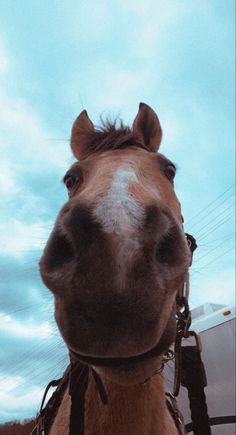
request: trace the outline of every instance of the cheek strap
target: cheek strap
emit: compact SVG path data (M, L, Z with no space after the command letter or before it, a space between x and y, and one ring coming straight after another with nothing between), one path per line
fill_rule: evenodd
M177 292L176 300L177 306L177 310L185 306L188 301L189 295L189 291L190 287L189 282L189 272L187 272L183 282L180 286ZM187 233L185 233L186 238L189 248L191 254L189 267L191 267L193 258L193 254L197 247L196 239L191 235Z

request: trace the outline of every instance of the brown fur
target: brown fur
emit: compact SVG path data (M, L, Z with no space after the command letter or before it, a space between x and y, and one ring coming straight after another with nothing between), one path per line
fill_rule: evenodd
M162 376L158 375L148 382L143 384L136 384L129 386L120 385L107 381L105 383L109 399L109 405L105 406L101 403L94 382L90 380L87 396L86 417L85 427L87 435L166 435L175 434L175 427L166 408L164 392L163 380Z
M50 435L69 435L70 410L71 404L71 399L69 393L68 388L67 388L63 396L63 398L50 430Z
M165 401L163 376L159 375L155 375L149 382L127 386L112 383L107 380L104 381L109 400L108 405L102 405L94 379L90 376L89 386L86 394L85 415L85 435L173 435L177 434L174 423L166 407ZM69 420L71 400L67 389L57 415L50 432L50 435L69 435Z
M162 375L153 376L160 363L161 356L175 339L175 297L177 288L184 280L190 261L189 251L182 227L181 207L173 189L173 164L161 154L156 154L160 144L162 133L158 118L151 108L141 103L132 128L106 123L100 130L95 129L86 112L82 112L73 125L71 141L72 151L78 160L66 174L64 181L68 180L69 199L60 212L40 263L41 274L45 283L55 296L55 317L62 335L69 349L75 352L99 373L107 389L109 406L101 405L94 382L91 378L86 396L85 435L173 435L177 433L166 407ZM65 431L68 426L70 401L66 393L50 435L68 435ZM150 378L149 383L143 383L146 378Z
M136 146L155 152L158 148L160 144L162 136L162 132L159 120L156 114L151 108L140 102L139 111L134 121L132 130L121 121L119 127L117 127L117 122L102 121L102 128L95 129L85 110L79 115L74 124L72 129L71 146L74 154L80 161L85 159L91 154L104 151L119 149L123 149L132 146Z

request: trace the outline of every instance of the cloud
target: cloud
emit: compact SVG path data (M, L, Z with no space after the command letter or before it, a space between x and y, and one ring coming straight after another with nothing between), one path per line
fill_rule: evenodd
M0 362L1 369L0 378L0 398L1 404L0 421L19 419L27 417L35 416L41 402L44 390L49 381L60 377L68 363L68 352L57 330L47 321L43 321L39 319L39 324L31 319L27 320L18 321L12 316L3 314L0 316L1 322L1 339Z
M59 169L65 168L65 163L68 158L68 153L63 144L57 144L57 146L49 146L49 139L56 136L41 124L42 123L28 103L22 98L14 98L10 96L2 89L0 92L0 116L1 138L1 153L11 154L13 167L21 171L26 163L33 165L33 168L42 164L46 159L48 164Z
M44 287L41 281L38 268L38 262L42 251L34 250L32 251L28 251L19 256L8 254L4 254L0 255L0 277L0 299L1 309L6 315L10 315L14 314L14 318L27 320L31 315L35 319L47 320L53 318L53 298L49 290Z
M138 72L133 69L111 65L107 65L103 71L103 79L106 84L106 88L105 89L98 87L96 94L95 106L97 113L101 112L106 107L115 112L116 116L120 111L124 111L127 118L133 108L134 102L136 100L136 110L138 110L138 104L143 96L144 92L148 93L149 85L147 84L151 83L151 79L150 72L144 66L141 71Z
M34 335L27 334L22 323L22 326L24 331L22 335L17 332L14 336L15 330L9 332L1 330L1 345L0 358L1 362L0 385L0 400L1 404L0 421L7 421L29 417L35 417L40 405L46 385L53 379L58 379L62 374L69 362L67 349L57 333L46 338L46 329L42 330L39 338ZM38 331L36 327L35 333Z
M166 3L160 2L156 2L153 0L149 0L145 3L140 1L136 3L132 1L125 3L125 7L129 8L136 16L138 20L138 24L132 36L133 36L132 48L135 55L144 59L150 59L158 56L158 50L163 50L163 40L165 40L165 44L166 46L167 39L173 23L176 25L179 19L186 11L186 5L180 3L172 2L171 7L167 7Z
M0 229L1 235L0 248L2 253L10 254L18 257L24 255L28 250L37 249L37 248L41 249L47 238L48 232L42 225L41 223L37 223L27 224L14 218L6 222L0 222Z
M3 195L14 194L16 194L20 191L19 186L17 186L15 175L14 171L12 170L8 161L2 159L0 163L0 193Z
M1 207L0 222L1 267L0 271L1 309L0 319L1 341L0 359L2 384L0 388L1 416L2 421L34 415L38 408L43 392L44 387L54 375L58 376L63 368L62 360L66 358L67 352L57 331L53 318L53 301L49 293L40 282L37 263L41 252L50 231L55 214L64 198L60 181L69 161L68 144L53 142L54 132L44 125L34 107L24 98L12 95L5 82L6 73L12 73L11 68L14 63L0 41L0 145L1 149L0 174ZM51 202L46 200L50 183L52 187L51 194Z
M37 324L31 319L28 321L21 322L14 319L9 315L0 312L0 330L11 335L12 334L15 336L19 336L27 338L29 337L38 340L46 338L49 339L52 334L53 330L49 322L42 322L41 324Z
M18 419L24 419L26 414L30 415L32 416L36 414L36 410L39 408L39 404L43 395L44 389L42 386L38 386L30 387L26 389L22 387L20 395L18 391L21 386L23 382L22 378L19 376L12 377L12 376L0 382L0 392L1 412L0 419L2 422L7 421Z
M1 152L0 173L0 189L3 194L16 196L20 193L25 195L30 188L35 187L34 194L43 196L43 192L36 192L41 183L44 188L44 178L49 176L50 174L54 176L54 180L59 182L65 169L67 168L71 158L69 151L68 143L53 141L56 136L54 131L46 126L42 121L34 106L27 100L19 96L13 96L7 86L4 80L0 78L0 148ZM2 48L4 45L0 39L0 61L4 66L4 70L9 69L11 64L8 53ZM35 182L36 176L38 181L38 186ZM11 74L18 72L10 70ZM30 181L33 180L33 187Z
M50 220L55 218L53 211L56 204L58 208L64 199L63 190L60 186L60 181L69 163L70 155L67 144L54 142L50 138L55 137L54 133L44 125L39 116L25 98L12 96L4 82L0 80L0 144L1 150L0 173L1 211L0 219L1 239L1 251L6 254L21 255L23 251L40 248L45 242L51 226ZM6 69L11 64L9 57L0 40L0 55ZM48 188L52 185L51 196L51 201L46 201Z

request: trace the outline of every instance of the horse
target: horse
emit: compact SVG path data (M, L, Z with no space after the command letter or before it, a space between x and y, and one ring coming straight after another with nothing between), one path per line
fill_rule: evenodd
M184 233L181 206L174 190L175 164L158 151L163 134L157 114L146 104L140 103L138 112L131 127L125 126L123 121L103 121L101 128L95 127L84 109L73 124L71 135L71 148L76 161L64 175L64 182L68 192L68 200L59 213L40 261L40 272L44 283L55 296L55 319L61 334L69 350L81 362L90 368L85 396L84 423L84 435L176 435L178 431L167 407L162 369L164 355L174 341L176 333L176 293L184 281L191 261L189 247ZM69 435L71 398L67 387L64 392L60 406L50 430L50 435ZM108 404L104 405L99 398L99 392L92 372L99 377L108 397Z

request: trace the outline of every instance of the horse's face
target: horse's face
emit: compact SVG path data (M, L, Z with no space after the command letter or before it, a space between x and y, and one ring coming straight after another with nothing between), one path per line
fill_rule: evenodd
M65 176L65 183L69 190L69 199L60 212L40 263L42 279L55 296L55 317L62 335L68 347L86 361L95 366L103 366L103 370L112 373L122 370L130 374L130 367L139 367L150 366L149 356L160 355L173 342L175 334L175 320L174 315L176 290L183 280L189 264L189 251L182 228L180 205L173 188L175 169L174 165L162 155L155 153L161 138L161 131L158 119L152 110L146 105L141 105L128 139L128 144L122 146L122 132L119 133L120 146L111 142L109 150L109 136L111 132L104 133L94 131L85 111L77 119L72 131L72 149L81 162L74 164ZM107 138L101 151L91 151L93 140L99 135ZM123 138L129 134L123 132Z

